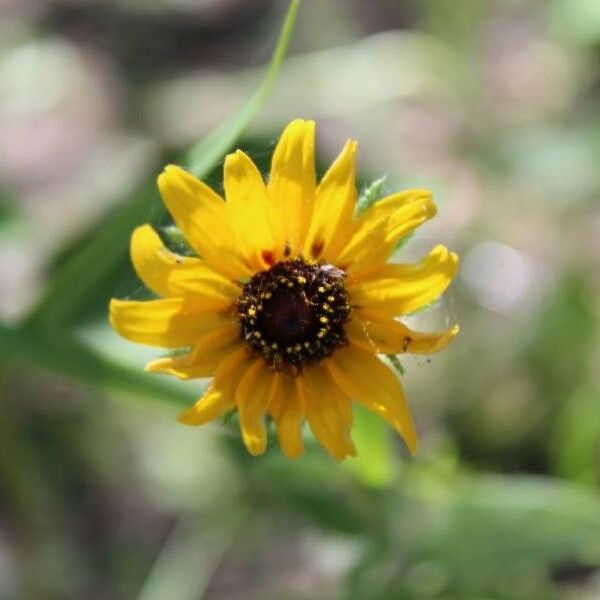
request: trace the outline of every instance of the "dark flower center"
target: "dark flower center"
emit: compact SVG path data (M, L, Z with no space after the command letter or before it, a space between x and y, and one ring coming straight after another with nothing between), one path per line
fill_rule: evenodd
M348 343L344 327L350 311L349 299L343 284L344 273L330 265L319 263L308 263L301 258L276 263L272 268L255 274L245 285L237 303L242 339L254 350L262 355L267 363L275 368L292 367L291 372L297 372L303 365L316 362L332 354L335 349Z

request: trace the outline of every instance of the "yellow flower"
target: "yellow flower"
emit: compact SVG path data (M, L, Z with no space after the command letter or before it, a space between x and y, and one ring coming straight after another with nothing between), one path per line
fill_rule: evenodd
M224 165L224 199L180 167L168 166L157 181L167 209L199 257L180 256L169 251L149 224L135 229L131 241L131 260L140 277L161 299L146 301L110 301L110 322L118 333L131 341L166 348L191 347L187 354L155 360L146 366L149 372L170 374L183 379L213 377L212 383L196 403L179 416L181 423L201 425L237 408L243 440L250 454L262 454L267 446L266 414L274 419L282 452L290 458L303 454L303 425L306 419L315 437L336 460L356 453L350 437L353 400L378 414L400 433L412 453L416 450L418 436L398 378L379 358L377 354L430 353L443 349L458 332L458 326L439 333L416 333L397 319L439 298L457 272L458 257L443 246L436 246L426 258L415 264L386 264L398 241L437 213L429 191L415 190L396 193L377 202L361 216L356 217L355 157L358 144L351 139L317 185L314 160L314 121L295 120L286 127L275 150L267 185L251 159L240 150L227 156Z

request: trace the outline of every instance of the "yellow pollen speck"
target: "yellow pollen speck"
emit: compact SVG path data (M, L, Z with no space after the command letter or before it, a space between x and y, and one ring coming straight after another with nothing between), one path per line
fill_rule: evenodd
M256 309L253 307L252 307L248 309L248 315L253 316L256 314Z
M319 319L320 322L322 323L326 323L328 322L328 318L325 316L321 316Z
M292 347L288 346L287 348L286 346L286 352L288 353L292 353L293 350Z
M271 344L271 348L273 349L277 349L278 348L278 344L274 342L274 343Z
M294 347L294 351L296 352L300 352L302 348L300 344L296 344Z
M327 299L329 302L333 302L335 301L335 297L331 295L327 297Z
M318 291L322 293L325 292L325 288L323 286L319 286L318 289Z
M310 344L309 342L305 342L304 345L304 347L308 349L309 347L310 349Z
M322 307L323 307L324 310L329 310L329 308L330 308L328 303L323 303Z
M301 276L300 275L297 279L298 283L303 284L307 281L305 277Z

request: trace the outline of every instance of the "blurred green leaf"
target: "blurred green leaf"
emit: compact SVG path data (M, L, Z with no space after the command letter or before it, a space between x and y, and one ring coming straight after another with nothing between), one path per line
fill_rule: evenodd
M142 371L127 368L116 362L108 360L82 344L67 336L40 336L37 331L21 328L13 329L0 324L0 363L9 364L18 363L39 368L66 376L85 384L90 384L103 390L119 392L171 404L179 408L189 405L197 395L189 395L165 381L154 378Z
M600 40L600 3L595 0L554 0L554 9L552 13L553 20L558 30L565 33L570 37L580 43L587 45L597 44Z
M598 320L593 307L595 295L590 285L588 274L575 272L566 275L558 282L552 295L546 299L534 325L534 330L528 338L525 358L537 373L539 384L546 398L562 404L572 389L573 383L582 380L586 367L591 343L598 325Z
M186 256L194 256L196 253L191 247L181 231L176 225L169 225L164 227L160 228L159 233L161 234L165 244L168 248L177 253Z
M582 385L569 397L565 398L564 406L557 416L553 429L551 443L551 451L556 473L563 477L589 484L597 484L600 478L600 468L599 464L600 450L600 391L588 385Z
M9 207L7 203L4 194L0 188L0 224L12 218L13 214L12 210Z
M564 482L536 477L457 475L441 478L429 468L418 465L407 469L395 502L390 502L387 510L395 515L390 524L393 546L374 565L371 560L355 582L355 598L367 593L369 598L412 597L434 585L429 578L435 576L435 588L428 597L455 597L552 598L558 589L551 580L552 570L565 564L585 564L600 565L600 496L596 492Z
M371 182L361 193L358 200L356 208L356 215L359 216L365 212L376 202L383 197L385 188L387 181L387 174Z
M43 328L74 324L83 314L106 315L108 301L112 290L119 290L121 285L128 290L134 289L137 281L130 263L128 250L130 237L135 226L148 220L150 210L157 198L156 186L153 182L139 188L129 200L114 210L85 237L78 240L58 256L58 265L40 301L26 320L28 325Z
M354 409L354 422L352 436L358 453L356 457L347 458L344 462L344 466L363 484L374 488L383 488L390 485L396 473L397 467L390 428L381 418L365 408L355 404Z
M17 234L22 228L23 223L21 221L15 209L16 204L16 200L6 188L0 186L0 234L5 235Z
M386 516L382 506L386 498L379 491L356 485L344 467L346 461L340 463L328 457L321 449L306 454L301 460L292 462L284 457L277 448L272 450L258 462L248 458L246 454L242 459L251 473L249 493L255 493L258 497L256 501L261 504L275 500L282 502L284 506L292 507L304 516L325 528L344 533L359 535L367 530L375 537L383 536Z

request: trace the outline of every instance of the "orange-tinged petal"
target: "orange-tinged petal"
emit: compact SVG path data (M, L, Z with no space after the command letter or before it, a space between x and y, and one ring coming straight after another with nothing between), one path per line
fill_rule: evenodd
M307 419L311 429L316 438L332 457L338 460L355 455L356 451L350 437L350 430L352 422L352 413L350 400L333 381L328 371L322 365L314 365L304 370L299 388L304 401Z
M373 267L356 279L350 278L346 282L352 305L361 307L365 315L380 315L394 316L406 314L421 308L439 297L451 283L458 269L458 256L441 245L434 248L428 256L417 264L386 264Z
M169 298L150 301L137 301L111 300L109 308L111 326L122 336L137 343L168 348L176 348L194 345L201 336L214 329L225 325L232 320L227 312L216 312L207 300L202 298Z
M244 346L235 351L222 361L217 370L214 380L207 390L194 405L181 413L178 418L180 422L189 425L202 425L220 416L235 407L235 393L240 381L244 376L253 359Z
M212 296L216 299L221 299L223 307L230 305L239 294L239 288L233 283L207 266L198 258L180 256L169 251L163 244L159 236L150 225L143 225L134 230L131 240L131 257L135 270L147 287L159 295L167 297L188 296Z
M276 371L273 375L273 382L269 398L268 412L272 415L275 422L279 441L283 453L289 458L298 458L304 451L304 447L302 430L305 412L303 400L299 391L300 377L293 378Z
M239 150L226 157L224 168L224 184L227 210L235 233L235 237L241 248L247 263L257 270L267 269L283 250L284 243L283 232L271 210L269 196L261 174L251 159ZM264 259L265 255L271 257L271 264Z
M273 155L268 187L272 208L276 214L279 226L283 228L286 243L294 254L301 252L311 216L316 192L315 155L315 122L296 119L287 126L281 136Z
M178 356L161 358L148 363L145 369L147 372L169 374L184 380L212 376L222 360L242 344L240 339L239 326L236 322L231 322L208 333L200 338L191 352Z
M397 377L371 353L351 345L335 352L332 357L323 362L329 370L333 379L345 394L374 412L383 418L393 426L404 439L411 453L415 453L417 446L417 437L412 417L405 399L404 393Z
M340 154L324 176L316 190L316 199L307 237L305 241L303 255L315 259L324 259L330 262L335 262L338 254L352 232L352 220L357 198L355 161L357 146L357 141L349 140Z
M371 352L386 354L396 354L408 352L415 354L429 354L437 352L445 348L459 332L459 326L456 325L446 331L438 332L418 332L411 329L402 323L390 317L379 320L374 320L367 317L361 317L361 310L355 310L352 314L352 320L346 324L346 332L351 343Z
M266 365L263 359L258 358L246 372L239 385L236 392L236 404L238 405L242 437L248 451L255 456L265 452L267 444L267 432L264 420L264 414L268 404L270 389L273 383L273 373Z
M168 165L158 179L158 185L166 207L192 247L217 270L227 276L234 278L247 276L251 273L235 244L232 228L229 222L225 203L221 197L205 184L186 171L176 166Z
M364 268L368 268L375 264L384 263L389 258L398 242L427 220L436 215L436 208L429 191L417 189L394 194L377 202L355 222L354 231L340 257L339 262L348 264L347 271L356 272ZM368 261L355 261L352 256L347 256L348 252L361 244L365 244L369 247L367 253L370 257ZM373 232L378 232L383 227L386 233L373 236Z

